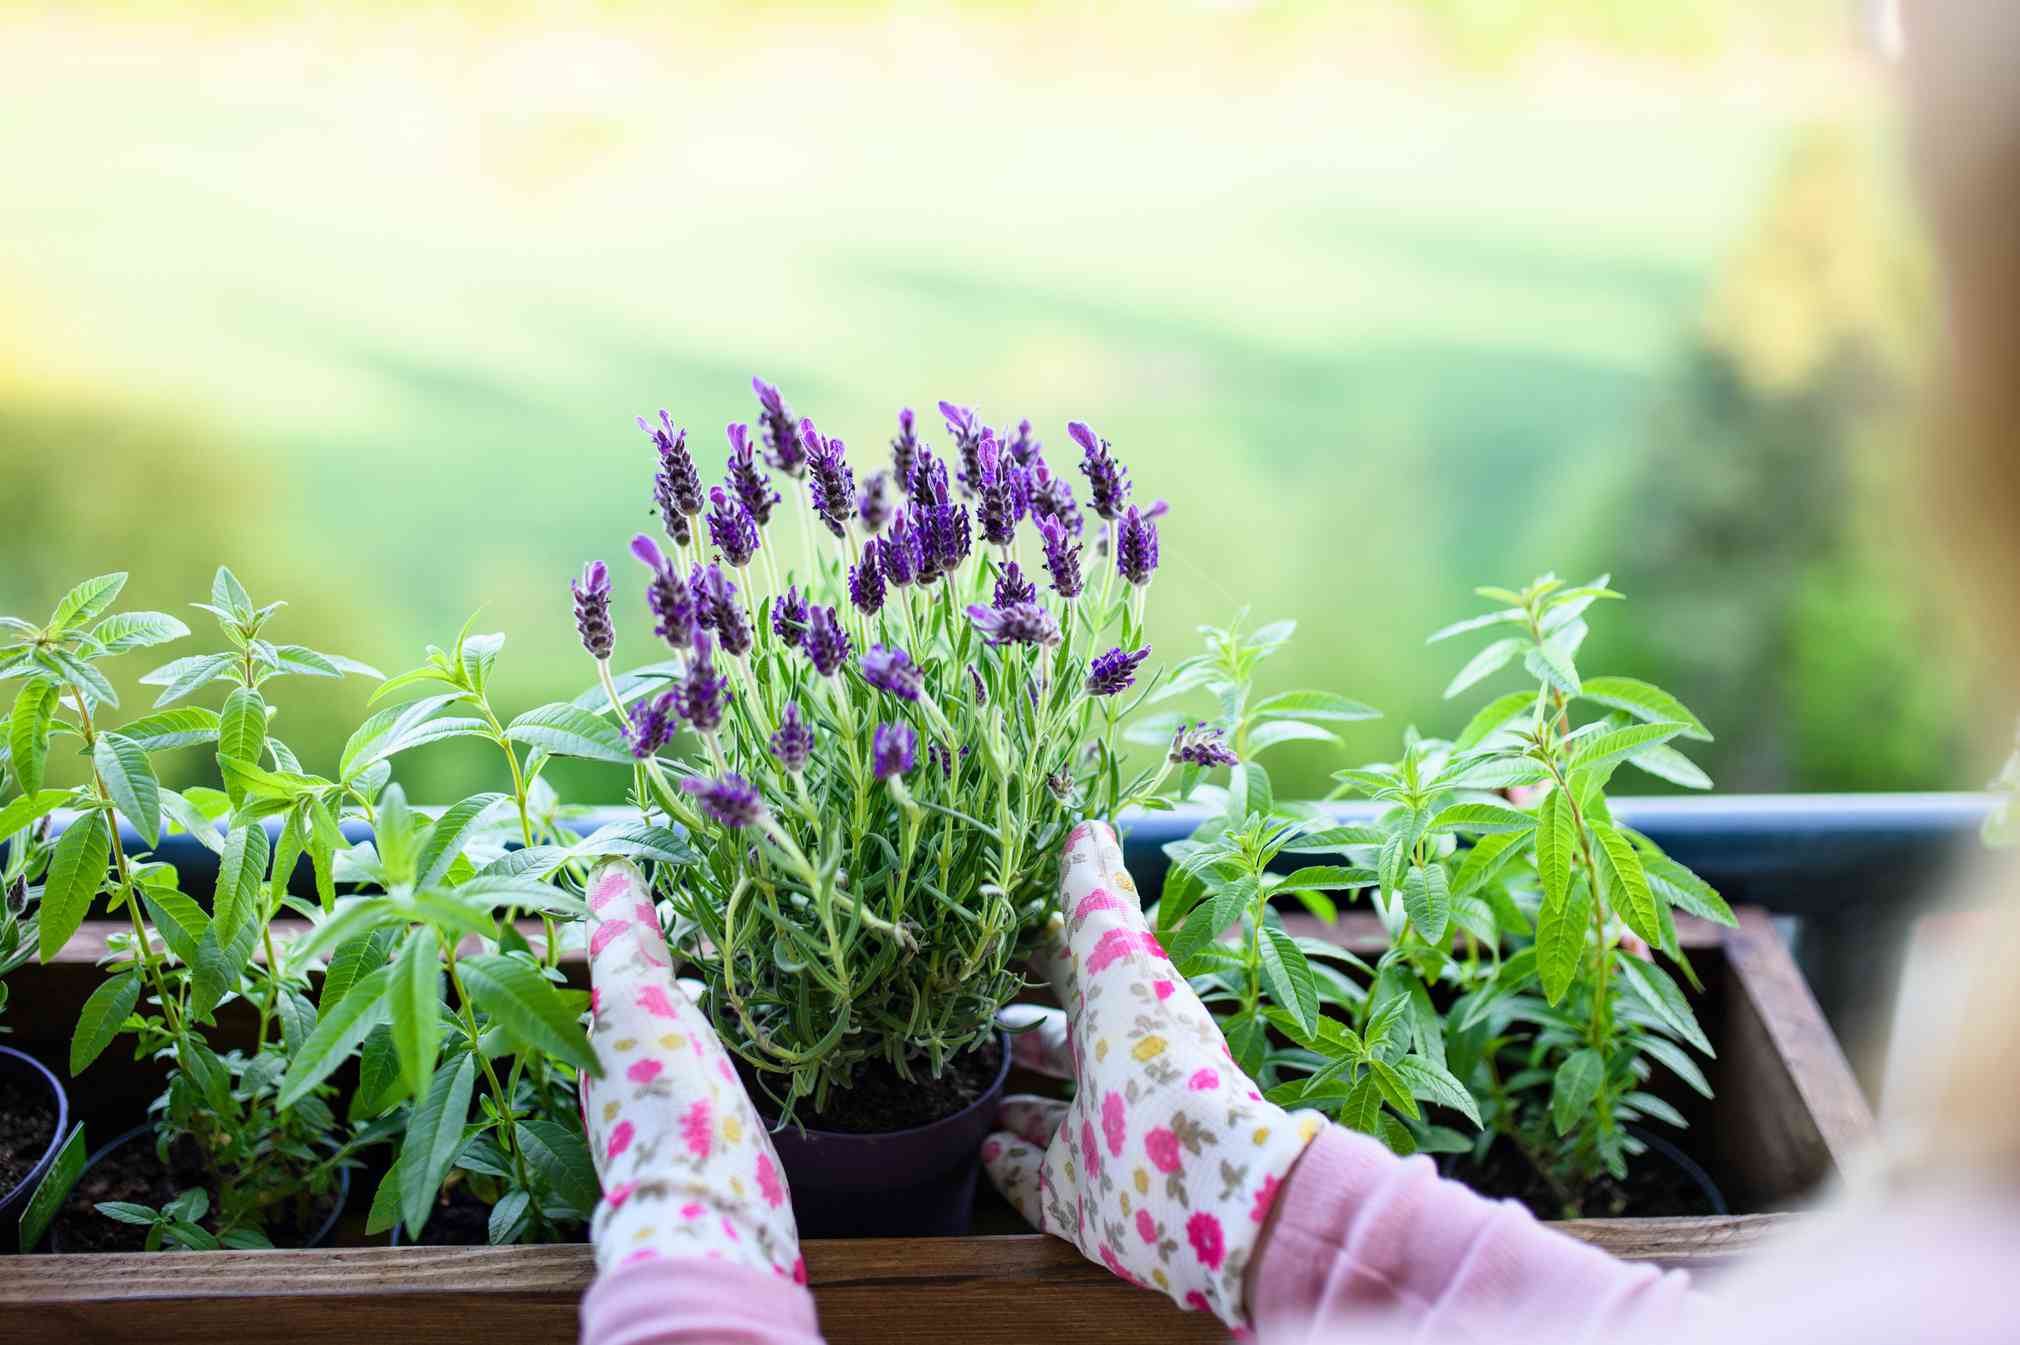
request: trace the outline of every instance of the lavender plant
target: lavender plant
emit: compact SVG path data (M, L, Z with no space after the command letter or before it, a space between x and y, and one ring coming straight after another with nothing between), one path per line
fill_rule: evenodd
M759 429L729 425L726 484L708 493L707 528L633 540L654 632L672 659L619 679L610 671L609 592L599 581L575 586L575 617L611 719L629 744L634 804L689 836L696 862L658 870L670 941L701 975L717 1030L789 1117L806 1101L818 1113L870 1068L931 1075L992 1038L996 1011L1024 986L1019 966L1055 889L1057 849L1073 822L1146 794L1154 772L1125 770L1119 730L1156 679L1142 676L1144 606L1158 562L1156 522L1128 511L1129 480L1107 444L1081 423L1069 427L1108 519L1129 535L1108 575L1090 577L1073 489L1049 468L1026 427L1008 443L971 409L942 402L953 468L919 435L912 411L901 412L889 468L858 481L844 444L790 411L778 389L757 379ZM811 548L798 566L781 559L775 491L750 446L763 442L765 466L790 481ZM658 496L683 468L663 443ZM666 417L656 441L685 442Z

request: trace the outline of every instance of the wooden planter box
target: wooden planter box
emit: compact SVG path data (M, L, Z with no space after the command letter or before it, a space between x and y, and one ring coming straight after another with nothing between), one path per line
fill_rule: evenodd
M313 1251L34 1256L0 1261L0 1341L111 1342L345 1342L381 1337L409 1342L455 1342L493 1338L528 1345L576 1340L578 1302L594 1271L587 1246L477 1249L352 1246ZM1747 909L1735 931L1686 922L1681 934L1707 987L1698 1012L1719 1053L1707 1070L1719 1098L1692 1111L1688 1143L1739 1213L1707 1218L1590 1220L1559 1224L1563 1231L1627 1258L1688 1267L1722 1264L1767 1240L1805 1195L1831 1178L1871 1131L1870 1112L1820 1011L1764 914ZM980 1344L1085 1338L1089 1320L1104 1322L1104 1340L1173 1344L1225 1340L1225 1332L1203 1314L1182 1314L1161 1297L1129 1288L1058 1239L1029 1234L987 1232L961 1238L813 1241L804 1249L824 1331L832 1345L959 1339ZM13 976L12 1043L52 1061L64 1059L75 1014L101 974L91 965L107 927L87 927L57 964L23 968ZM90 1119L95 1142L131 1122L159 1083L110 1050L72 1086L73 1109ZM1351 943L1367 942L1369 925L1344 919L1339 927L1299 928ZM372 1187L363 1182L351 1204L361 1211ZM1005 1227L1001 1206L981 1224Z

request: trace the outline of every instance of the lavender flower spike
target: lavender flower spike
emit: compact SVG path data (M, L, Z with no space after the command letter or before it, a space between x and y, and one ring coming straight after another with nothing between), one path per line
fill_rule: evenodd
M924 678L923 671L903 648L879 644L871 647L860 659L860 669L866 682L904 701L915 702L919 700Z
M679 708L679 692L669 690L649 702L642 701L632 707L625 733L632 755L639 760L649 759L670 742L680 729Z
M1132 653L1127 653L1118 646L1092 660L1086 686L1087 693L1094 696L1114 696L1134 684L1136 670L1150 654L1150 647L1146 646Z
M610 615L611 587L607 566L601 560L586 565L580 580L570 583L574 601L574 613L579 635L586 650L598 661L609 659L614 645L614 630Z
M997 645L1009 643L1048 647L1057 645L1062 637L1058 622L1049 611L1035 603L1025 602L1002 608L985 607L978 604L968 606L967 612L977 629L989 643Z
M691 587L680 578L654 540L641 533L634 538L631 548L633 554L652 571L647 590L648 604L656 619L654 632L678 650L685 650L690 644L697 622L697 606Z
M888 473L876 470L866 477L857 498L857 512L866 532L873 536L878 535L890 520L892 508L887 491Z
M814 743L813 729L802 719L796 700L785 705L778 730L771 735L769 742L772 753L784 769L793 774L802 772L809 761Z
M900 587L910 585L915 579L917 536L909 517L909 511L900 508L894 516L888 535L879 540L880 567L888 583Z
M872 747L873 766L877 780L885 780L894 775L908 774L916 765L917 735L911 727L902 723L880 723L874 731Z
M785 593L774 600L771 612L771 624L774 634L789 647L798 647L806 633L809 620L809 606L794 584Z
M694 639L693 654L686 677L678 690L680 710L695 730L705 734L714 732L720 727L727 700L727 678L716 673L712 657L712 642L706 634L697 632Z
M660 456L660 469L654 478L654 500L669 536L679 545L686 546L692 536L689 519L703 510L701 481L685 444L686 430L676 430L666 410L659 412L660 425L655 428L642 417L636 418L638 426L653 440Z
M811 607L808 628L801 646L820 677L833 677L850 652L850 640L838 619L835 607Z
M711 618L706 624L715 630L724 653L739 658L747 653L752 645L753 633L742 602L737 598L737 586L726 578L720 566L711 563L703 573L704 600Z
M760 460L749 442L748 426L734 422L725 428L732 451L726 461L727 481L730 488L760 529L768 524L773 507L779 503L781 498L759 465Z
M756 788L738 774L731 772L714 781L694 776L682 780L682 788L692 796L704 814L726 827L741 829L758 823L765 815L766 811Z
M845 536L847 522L854 509L855 497L853 472L845 462L843 441L821 437L811 419L802 418L800 429L802 445L807 454L807 466L812 506L830 532L837 538Z
M1046 568L1051 576L1053 590L1063 598L1071 599L1079 595L1085 585L1079 559L1082 548L1070 535L1059 518L1048 516L1039 519L1038 525L1043 542Z
M1141 586L1148 584L1159 562L1159 543L1157 526L1132 505L1121 522L1116 551L1117 572L1132 585Z
M920 444L914 433L915 416L910 407L901 410L898 417L900 432L891 442L893 473L898 489L905 494L910 494Z
M977 469L974 485L979 498L977 506L977 522L985 540L992 545L1007 548L1014 538L1016 518L1011 475L1012 465L1003 460L992 431L984 429L976 455Z
M1109 441L1097 437L1085 423L1075 421L1068 424L1069 433L1083 449L1084 457L1080 469L1089 481L1091 507L1099 516L1112 522L1121 516L1130 488L1127 469L1109 453Z
M980 487L982 475L979 453L984 436L991 433L976 422L974 411L970 408L956 405L943 400L937 404L950 433L954 437L960 468L956 478L964 496L973 495Z
M1182 727L1174 736L1168 759L1175 764L1191 764L1203 767L1230 766L1239 764L1239 758L1228 748L1221 731L1201 723Z
M851 601L856 608L867 615L874 615L882 608L886 597L885 580L880 561L885 544L873 538L864 544L861 561L850 569L848 584Z
M1002 569L994 587L991 605L999 609L1010 607L1022 603L1031 603L1037 600L1036 588L1024 575L1017 561L1010 561Z
M707 517L711 541L730 565L739 568L746 566L759 547L760 540L756 522L747 508L740 500L732 499L720 486L710 489L709 498L713 506Z
M800 477L804 469L805 454L800 441L797 421L785 404L778 389L755 376L751 383L761 406L760 423L766 448L766 461L771 467L795 478Z

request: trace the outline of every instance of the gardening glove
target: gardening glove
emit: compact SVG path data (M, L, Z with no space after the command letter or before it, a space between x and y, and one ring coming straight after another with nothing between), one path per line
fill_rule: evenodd
M659 1258L708 1258L740 1263L805 1284L805 1270L786 1181L771 1141L715 1032L671 970L666 946L645 880L632 862L610 859L592 873L589 884L592 1046L604 1070L602 1079L581 1078L584 1125L603 1193L591 1225L599 1269Z
M1210 1311L1232 1327L1248 1325L1244 1278L1277 1188L1324 1122L1316 1111L1289 1113L1267 1101L1234 1063L1213 1017L1173 967L1145 920L1113 829L1091 821L1073 831L1063 854L1061 904L1038 960L1065 1011L1017 1005L1006 1011L1017 1062L1075 1081L1072 1103L1019 1094L1005 1099L982 1157L993 1182L1036 1228L1066 1239L1126 1281L1161 1290L1187 1308Z

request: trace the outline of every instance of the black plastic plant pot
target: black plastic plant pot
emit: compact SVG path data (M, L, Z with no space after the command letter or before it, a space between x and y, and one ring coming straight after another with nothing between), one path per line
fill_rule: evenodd
M0 1078L22 1088L30 1094L46 1089L54 1116L54 1125L47 1146L23 1178L10 1189L0 1190L0 1218L9 1217L25 1201L50 1167L69 1130L68 1096L58 1077L38 1060L16 1049L0 1046Z
M1678 1169L1690 1183L1699 1190L1705 1202L1704 1215L1725 1216L1730 1212L1721 1189L1701 1165L1668 1140L1639 1127L1625 1127L1626 1132L1646 1146L1647 1154L1643 1161L1662 1161Z
M321 1246L331 1237L347 1206L350 1194L351 1174L348 1168L339 1168L337 1196L328 1215L311 1236L293 1245L293 1249L304 1250ZM156 1133L152 1124L143 1124L121 1134L91 1154L80 1177L80 1186L98 1164L112 1154L133 1143L148 1141ZM49 1250L53 1253L63 1252L57 1230L53 1225L49 1234Z
M999 1035L1000 1065L988 1090L963 1110L921 1127L877 1134L850 1134L786 1127L771 1136L786 1174L799 1233L804 1238L956 1236L968 1233L980 1170L979 1148L993 1128L1012 1059L1007 1038Z

